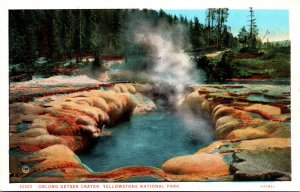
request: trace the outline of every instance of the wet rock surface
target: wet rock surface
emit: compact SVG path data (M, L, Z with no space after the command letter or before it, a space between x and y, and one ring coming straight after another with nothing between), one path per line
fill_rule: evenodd
M151 100L142 96L142 93L137 93L134 86L130 84L111 84L109 88L106 85L101 88L101 83L91 80L91 83L98 85L97 89L86 90L76 89L77 86L84 88L76 82L72 81L75 87L66 87L65 82L62 83L60 77L56 82L53 77L48 81L44 80L24 83L27 92L20 91L22 88L21 84L16 84L11 87L11 96L19 98L25 96L30 98L31 102L17 102L15 101L10 104L10 158L11 161L10 174L12 182L31 182L74 181L80 176L92 174L81 162L74 152L88 147L94 138L108 135L109 131L102 131L105 125L113 125L120 122L129 120L131 115L137 106L139 107L139 112L149 111L155 109L155 104L150 102L144 102L144 100ZM56 92L52 95L44 94L50 80L52 80L54 85L59 87L61 92ZM22 171L23 166L28 166L29 170L25 175ZM34 96L29 94L31 89L36 91ZM144 85L139 85L138 88L142 89ZM36 85L42 89L35 89ZM68 90L73 89L72 94Z
M265 139L248 140L244 140L232 148L236 151L233 155L233 162L230 166L230 170L233 175L235 180L262 180L266 181L275 180L291 180L291 146L289 138L263 138Z
M92 181L118 181L125 180L133 176L150 176L162 181L192 181L211 180L222 181L222 177L226 180L291 180L290 131L290 99L289 86L261 85L212 85L208 86L194 85L189 85L186 94L177 101L177 110L191 110L201 118L205 117L213 123L217 141L191 155L181 156L172 158L163 163L161 168L132 166L124 167L103 173L95 173L83 164L74 152L85 149L94 138L110 135L108 130L103 131L103 128L130 119L131 114L140 114L155 110L157 106L147 94L152 92L153 88L150 84L120 83L109 83L103 84L92 80L88 86L73 82L75 86L67 86L68 82L60 84L53 80L53 86L43 82L26 83L23 88L21 84L15 84L10 87L10 182L69 182ZM24 173L22 169L25 165L29 167L29 172Z
M242 180L246 181L248 180L259 181L286 180L291 180L291 174L290 176L291 168L291 162L290 160L291 156L291 152L290 148L280 148L282 149L274 148L268 148L270 149L259 151L243 151L235 153L233 162L234 162L231 166L231 171L233 175L235 180Z
M193 85L192 87L194 91L188 94L177 103L179 109L184 108L190 108L211 119L215 124L216 135L218 139L252 139L266 137L290 137L290 130L289 126L290 120L290 113L289 102L290 96L287 94L289 86L264 86L260 85L252 86L248 85L230 86L208 86ZM262 102L258 99L257 101L249 100L247 99L248 95L261 92L262 95L266 91L275 95L276 96L280 95L282 98L282 103L276 101Z
M200 153L202 154L197 154L186 156L175 157L163 163L162 168L162 170L173 175L183 175L187 178L182 179L184 180L188 180L189 176L193 177L198 176L198 179L204 179L217 177L222 176L226 176L229 174L228 171L228 167L224 161L222 159L222 155L216 154L212 154Z
M290 121L290 101L289 86L275 85L216 85L210 86L190 85L191 91L178 101L177 106L180 110L188 108L194 111L213 121L216 135L218 140L207 147L199 150L194 156L201 154L211 154L220 155L224 164L228 165L228 174L233 176L229 180L253 180L257 181L262 180L291 180L290 172L291 174ZM191 175L196 174L199 170L190 168L195 158L189 158L184 157L175 157L162 165L163 170L169 171L172 167L175 170L181 169L175 174L186 178L186 171ZM271 99L268 100L259 98L254 99L251 95L262 95ZM218 168L212 166L211 171L218 170ZM198 179L204 180L199 175ZM207 178L214 178L212 175ZM218 173L223 173L220 169ZM222 178L221 174L217 177ZM202 166L194 166L199 168ZM272 100L271 98L277 98Z

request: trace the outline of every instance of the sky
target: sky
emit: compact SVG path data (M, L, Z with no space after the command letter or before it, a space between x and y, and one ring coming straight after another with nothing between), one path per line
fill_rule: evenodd
M259 30L259 37L262 38L265 36L267 30L270 32L263 41L276 41L289 40L289 15L288 10L265 10L261 9L257 10L253 9L255 16L257 25ZM249 10L245 9L239 9L233 10L229 9L229 14L228 19L226 24L231 27L231 30L234 36L237 36L240 30L244 25L248 29L249 21L248 23L249 17ZM192 19L197 16L199 20L203 25L205 22L205 18L206 10L176 10L164 10L166 13L179 16L180 14L188 19Z

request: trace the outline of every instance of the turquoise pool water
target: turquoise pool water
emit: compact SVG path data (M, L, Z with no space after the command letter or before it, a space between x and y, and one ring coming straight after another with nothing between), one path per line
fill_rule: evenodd
M163 162L175 156L182 155L188 155L196 152L202 147L211 143L214 138L213 131L211 131L211 126L203 120L199 121L199 116L193 123L193 118L188 118L187 122L182 121L180 117L173 113L162 110L157 111L142 115L134 115L129 122L122 123L110 129L112 132L112 136L99 138L94 145L89 150L79 154L78 155L82 162L94 171L99 172L106 171L125 166L130 166L135 165L160 167Z

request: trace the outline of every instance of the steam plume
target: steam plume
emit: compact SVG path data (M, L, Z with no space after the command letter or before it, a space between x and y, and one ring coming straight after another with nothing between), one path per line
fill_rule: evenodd
M185 54L182 48L183 43L181 37L184 36L182 28L180 25L166 29L161 25L157 27L152 27L148 24L143 23L136 31L134 35L135 35L135 42L139 44L144 46L148 51L151 58L151 64L148 70L148 75L149 73L151 79L157 82L166 84L175 88L175 96L182 96L184 90L183 89L185 84L190 82L191 80L190 74L193 69L192 61L191 61L189 56ZM167 30L170 33L166 33Z
M183 97L185 85L193 82L193 72L195 72L194 66L189 56L184 52L183 48L185 37L185 32L183 27L179 25L164 27L167 25L159 25L155 28L146 22L140 22L134 33L134 41L147 49L149 54L151 63L147 73L150 77L152 81L165 84L172 87L176 93L168 95L172 102L176 101L178 98ZM188 129L193 140L200 140L207 143L213 139L213 132L210 125L201 116L186 108L184 111L178 111L178 115L183 121Z

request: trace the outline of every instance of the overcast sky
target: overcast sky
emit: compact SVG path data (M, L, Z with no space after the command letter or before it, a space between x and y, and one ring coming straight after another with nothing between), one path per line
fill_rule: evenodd
M264 41L266 41L268 37L270 41L278 41L285 40L289 39L289 15L288 10L259 10L253 9L255 16L257 25L259 29L259 37L263 37L267 30L271 33L266 37ZM243 9L237 9L235 10L229 10L228 20L226 24L230 26L233 34L236 36L243 25L248 28L249 22L248 23L249 17L249 10ZM197 16L201 23L205 24L205 18L206 10L164 10L165 12L170 14L179 16L180 15L187 17L188 19L192 19Z

